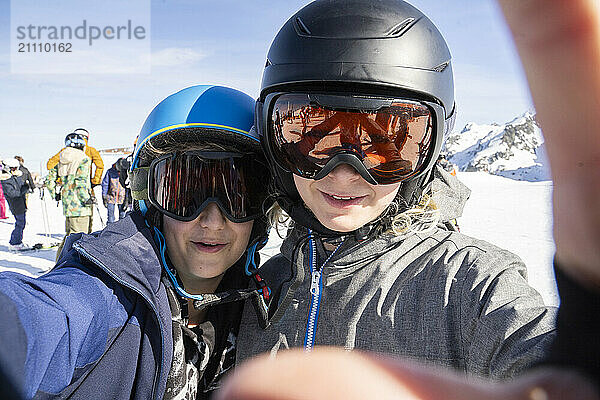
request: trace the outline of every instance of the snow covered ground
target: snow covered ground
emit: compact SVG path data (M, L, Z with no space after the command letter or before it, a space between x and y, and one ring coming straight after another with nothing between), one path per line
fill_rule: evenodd
M481 172L460 172L458 176L472 191L463 216L459 221L462 233L485 240L512 251L520 256L528 266L530 283L541 293L547 304L559 304L551 266L554 249L551 233L552 224L551 203L551 181L535 182L517 181ZM64 218L62 214L62 206L57 207L56 202L45 196L45 200L40 200L39 191L30 195L24 241L29 244L57 242L61 240L64 233ZM52 268L56 254L56 249L42 250L15 254L8 251L8 242L14 221L11 214L10 219L0 220L0 270L8 270L30 275L37 276ZM262 253L268 256L274 254L278 249L280 241L275 232ZM94 228L101 229L102 225L95 209ZM101 203L99 207L103 221L106 221L106 211ZM44 222L43 209L47 209L48 221L47 230ZM100 199L100 187L96 187L97 198ZM106 162L107 168L113 163Z

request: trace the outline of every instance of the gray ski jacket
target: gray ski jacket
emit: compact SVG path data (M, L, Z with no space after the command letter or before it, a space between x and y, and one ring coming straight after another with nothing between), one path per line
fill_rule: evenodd
M275 353L286 348L326 345L365 350L406 357L435 365L454 368L467 374L499 379L509 378L540 361L546 354L554 336L556 308L545 306L541 297L527 282L525 265L516 255L483 241L455 232L438 229L431 233L402 236L383 234L373 239L360 242L348 236L337 251L321 269L320 277L313 273L329 256L318 239L313 250L305 239L307 230L296 226L283 242L280 254L267 261L259 270L273 291L273 301L269 308L269 325L261 329L255 308L248 300L245 305L238 338L237 362L263 352ZM316 258L311 268L311 258Z

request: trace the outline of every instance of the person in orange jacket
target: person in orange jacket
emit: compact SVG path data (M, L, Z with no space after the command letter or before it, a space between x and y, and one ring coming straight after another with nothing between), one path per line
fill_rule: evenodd
M84 136L86 144L84 151L85 153L90 159L95 168L90 168L91 180L91 187L101 184L104 168L104 164L98 150L88 144L90 132L83 128L77 128L73 132ZM47 169L50 170L54 168L58 164L61 152L66 148L63 147L60 151L48 160L47 165ZM89 222L88 233L92 233L93 211L92 209L92 214L89 218ZM93 197L93 190L91 194Z
M95 167L95 169L91 169L91 183L92 187L101 184L104 167L103 161L97 149L89 145L89 133L86 129L82 128L74 129L74 133L80 134L84 136L86 142L85 153L91 159L92 163ZM47 163L47 169L50 170L56 166L59 162L60 154L64 149L63 147L59 152L49 159Z

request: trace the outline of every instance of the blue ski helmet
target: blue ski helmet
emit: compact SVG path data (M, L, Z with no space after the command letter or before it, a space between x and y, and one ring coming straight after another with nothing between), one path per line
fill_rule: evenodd
M225 145L235 146L242 150L261 152L259 135L252 129L254 114L254 99L242 92L228 87L208 85L199 85L186 88L162 100L151 112L147 118L136 141L131 168L131 172L140 164L140 154L148 142L168 133L172 137L180 134L180 140L186 142L195 141L202 137L206 137L205 142L214 142ZM190 133L201 134L201 136L194 135L193 139L188 139Z

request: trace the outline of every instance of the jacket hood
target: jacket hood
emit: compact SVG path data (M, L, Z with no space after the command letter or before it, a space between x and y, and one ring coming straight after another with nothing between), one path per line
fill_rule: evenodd
M87 157L84 151L71 147L65 147L60 153L58 168L58 175L62 176L75 174L82 160Z
M461 217L463 212L464 207L471 194L471 190L455 176L449 173L437 165L434 169L434 178L431 184L431 188L432 198L435 204L440 211L440 222L446 222Z

